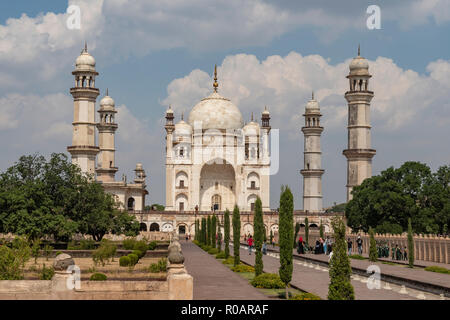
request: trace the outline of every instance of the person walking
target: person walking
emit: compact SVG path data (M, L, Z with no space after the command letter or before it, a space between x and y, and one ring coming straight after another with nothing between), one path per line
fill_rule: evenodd
M267 244L265 240L262 246L262 252L265 256L267 253Z
M298 245L297 250L298 254L303 254L304 252L303 244L303 240L302 236L300 236L298 241Z
M360 235L359 234L357 239L356 243L357 241L358 253L360 255L362 255L362 244L363 242Z
M348 248L348 255L350 256L352 253L352 242L350 238L349 237L347 242Z
M250 234L247 241L248 247L249 255L251 255L253 243L253 239L251 235Z
M328 239L329 241L328 235L326 240L325 238L324 245L324 253L327 254L328 254Z

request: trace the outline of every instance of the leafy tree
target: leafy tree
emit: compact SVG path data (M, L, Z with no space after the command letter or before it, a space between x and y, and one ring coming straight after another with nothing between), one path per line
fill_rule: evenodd
M37 260L39 256L40 250L40 246L41 242L40 239L36 239L32 242L32 245L31 249L32 255L34 259L34 263L37 264Z
M239 209L237 205L235 205L233 212L232 222L233 226L233 242L234 262L234 266L236 266L240 264L240 231L241 227L240 218L240 214Z
M230 213L228 209L227 208L224 214L224 245L225 259L228 259L229 255L229 251L230 233L230 216L229 218Z
M24 278L23 271L25 264L29 259L31 255L31 249L28 244L28 243L24 237L17 237L13 240L12 249L5 245L0 245L0 280L20 280Z
M408 266L411 268L413 268L414 264L414 258L415 260L414 253L414 247L413 232L412 228L411 219L408 219L408 237L407 235L408 243Z
M70 162L65 154L52 154L48 162L43 156L37 155L23 156L15 164L0 175L0 232L6 233L10 232L19 235L25 235L31 239L36 239L46 236L52 236L57 241L69 241L74 233L80 233L92 235L94 239L100 240L105 233L135 233L139 226L134 217L119 211L111 195L107 194L99 183L93 181L91 176L82 174L80 168Z
M294 202L292 193L288 186L283 186L281 190L279 214L279 236L280 258L280 263L279 274L281 279L285 285L286 291L286 299L288 299L288 285L292 279L293 265L293 239L294 233L293 226L293 214Z
M369 243L369 261L375 262L378 260L378 256L375 238L374 236L374 232L373 228L370 227L369 230L369 238L370 236Z
M400 233L407 230L408 218L411 218L412 226L417 233L444 233L444 226L450 222L450 166L442 166L433 174L427 165L417 162L405 162L400 168L396 169L390 167L377 176L366 179L360 186L356 186L353 190L353 199L347 204L345 212L348 225L355 231L363 230L367 232L370 227L375 228L377 232Z
M346 204L348 204L344 202L339 204L334 203L333 207L330 208L325 211L328 213L345 212Z
M347 254L347 245L345 237L345 224L342 218L334 217L331 222L334 235L335 242L333 245L333 254L330 263L330 267L329 271L330 281L328 293L328 300L353 300L355 299L353 286L352 286L350 278L351 274L351 268L349 258Z
M213 215L211 219L211 245L214 249L216 246L216 233L217 221L215 213L213 213Z
M263 219L262 204L261 200L258 196L255 202L254 213L254 232L255 254L255 277L263 273L262 247L262 245L264 238L264 224Z
M273 236L274 238L272 228L270 231L270 242L272 245L273 241Z
M206 218L202 217L202 221L201 234L201 243L205 245L207 244L207 232L206 234L207 223Z
M145 206L145 210L150 210L163 211L165 210L165 206L160 204L154 203L156 204L153 204L149 206Z
M295 249L297 246L297 238L300 228L300 224L297 222L296 221L295 228L295 232L293 245Z

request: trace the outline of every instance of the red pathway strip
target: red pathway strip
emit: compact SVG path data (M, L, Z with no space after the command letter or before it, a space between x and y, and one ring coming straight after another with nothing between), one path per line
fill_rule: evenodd
M182 248L182 252L185 259L184 263L188 273L194 277L194 300L268 300L269 298L248 283L248 281L232 271L213 256L207 253L191 242L180 241Z

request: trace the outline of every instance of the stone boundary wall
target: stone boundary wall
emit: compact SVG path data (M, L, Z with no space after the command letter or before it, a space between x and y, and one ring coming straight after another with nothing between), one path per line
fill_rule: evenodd
M413 236L414 242L414 251L415 259L418 260L450 264L450 238L434 235L416 235ZM402 235L380 234L375 234L375 240L378 241L386 242L390 248L395 247L396 243L399 247L404 247L408 248L407 237L407 233L403 233ZM366 233L360 233L361 238L363 241L363 254L369 254L369 242L370 236ZM315 231L309 231L309 245L313 247L315 243L319 238L319 232ZM358 234L348 234L347 232L346 238L351 238L353 244L352 253L357 253L357 247L356 242ZM300 231L297 237L297 242L300 235L305 239L304 231ZM333 237L332 233L325 233L325 237L328 236Z

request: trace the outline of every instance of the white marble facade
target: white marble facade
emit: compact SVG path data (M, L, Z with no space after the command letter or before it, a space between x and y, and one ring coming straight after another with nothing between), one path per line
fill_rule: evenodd
M188 122L184 122L183 115L178 123L174 123L174 113L170 106L166 113L166 211L173 211L204 211L233 209L236 203L241 210L252 210L257 197L261 197L263 210L269 210L270 200L269 196L270 186L269 170L270 162L268 143L268 137L270 130L270 113L266 110L262 113L261 124L252 119L249 123L245 125L240 111L230 100L221 96L217 91L218 84L216 77L213 92L193 107L189 115Z

